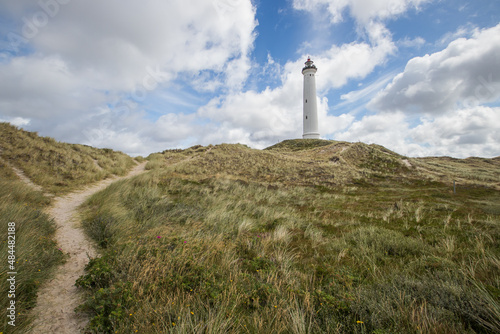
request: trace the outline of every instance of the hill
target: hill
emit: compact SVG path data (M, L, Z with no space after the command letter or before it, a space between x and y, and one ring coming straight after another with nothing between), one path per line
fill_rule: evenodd
M500 159L431 157L427 158L407 158L378 145L318 140L288 140L259 151L240 144L200 146L151 154L147 159L149 172L131 179L117 182L88 199L82 208L83 228L99 248L100 257L91 260L84 275L76 283L88 292L88 298L79 309L92 315L87 332L112 333L142 332L147 333L347 333L491 333L500 332L500 246ZM64 194L112 174L125 174L134 160L120 152L62 143L0 123L0 214L6 222L16 222L16 249L20 327L15 330L23 333L31 320L25 317L34 306L39 285L53 277L55 268L66 259L54 241L55 225L45 212L52 199L43 193ZM39 189L19 180L19 171L23 172ZM9 287L5 279L0 284L0 292L6 296ZM0 251L7 255L8 244L3 242ZM3 319L1 330L10 330ZM2 230L7 236L7 225L2 223ZM0 272L8 272L3 263Z
M27 177L46 191L56 194L63 193L113 175L124 175L134 164L133 159L125 154L108 149L99 149L83 145L62 143L48 137L40 137L34 132L28 132L6 123L0 123L0 162L4 165L10 165L22 171Z
M94 315L89 329L97 332L282 333L449 333L456 332L483 333L500 332L500 265L500 224L499 159L406 158L378 145L329 141L284 141L265 150L255 150L242 145L195 146L185 150L169 150L148 156L148 173L113 185L89 199L84 208L84 229L101 246L102 257L91 261L77 285L88 288L89 298L82 308ZM453 192L453 180L457 181L456 193Z
M280 184L328 186L360 183L377 184L385 180L396 182L403 180L407 182L439 182L450 185L455 181L462 187L477 186L493 187L500 190L500 158L490 159L479 158L457 159L446 157L422 158L406 158L379 145L308 139L306 140L287 140L263 150L251 149L243 145L230 145L226 144L205 147L197 146L184 150L169 150L148 156L148 169L155 169L169 166L175 163L175 170L182 174L203 176L223 175L246 182L255 181Z

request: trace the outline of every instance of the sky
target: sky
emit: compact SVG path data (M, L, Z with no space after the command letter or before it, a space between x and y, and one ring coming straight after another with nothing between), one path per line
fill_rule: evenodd
M94 1L72 0L1 0L0 5L0 120L60 141L115 149L134 156L200 144L241 143L260 150L283 140L302 138L302 68L309 55L317 67L318 118L321 138L381 145L405 156L500 157L500 0L279 0L112 0Z

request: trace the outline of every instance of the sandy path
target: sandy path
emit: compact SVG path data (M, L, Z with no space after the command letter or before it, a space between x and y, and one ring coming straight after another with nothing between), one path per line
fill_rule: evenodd
M37 191L43 191L43 188L40 186L35 184L25 175L23 171L13 165L6 160L0 157L0 161L1 159L7 166L11 168L16 175L20 178L20 180ZM1 155L2 151L0 148L0 153Z
M97 255L92 245L87 239L79 225L77 214L77 208L91 195L105 188L115 181L143 173L146 162L138 165L126 177L117 177L101 181L83 190L60 197L54 199L54 205L47 211L54 219L58 227L56 234L56 240L63 252L69 255L67 262L58 269L54 277L41 288L38 294L37 305L33 311L35 319L30 333L46 333L69 334L79 333L85 326L88 320L84 315L77 315L73 310L83 302L83 297L78 289L74 285L76 280L82 275L89 258Z

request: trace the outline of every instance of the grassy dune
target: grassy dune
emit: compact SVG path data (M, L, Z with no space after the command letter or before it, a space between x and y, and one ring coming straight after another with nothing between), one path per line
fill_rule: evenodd
M43 187L45 191L57 194L65 193L90 183L103 179L112 175L124 175L134 164L133 159L125 154L108 149L99 149L87 146L75 144L60 143L49 137L40 137L34 132L30 132L19 129L7 123L0 123L0 157L23 171L34 183Z
M24 131L5 123L0 123L0 216L2 220L0 227L0 253L3 259L0 264L0 307L6 311L9 301L9 285L7 281L7 272L10 272L8 260L9 253L8 234L8 222L15 222L16 228L15 266L16 276L16 327L9 326L7 317L3 315L0 321L0 332L9 333L25 333L32 319L28 317L29 312L35 305L38 290L45 280L52 278L54 269L64 261L64 256L54 241L55 225L52 220L44 211L51 202L51 197L44 196L45 191L55 194L63 194L92 182L105 178L114 174L122 175L134 164L133 159L122 153L79 145L60 143L51 138L39 137L36 133ZM24 172L34 183L43 187L43 191L37 191L22 182L16 175L11 166L16 167Z
M242 145L223 145L167 151L149 156L148 173L113 185L89 199L85 206L84 223L87 232L101 248L102 257L93 260L77 284L89 290L89 298L82 308L94 315L89 330L101 333L358 333L500 333L500 220L499 159L450 160L441 158L407 159L379 146L339 142L286 141L264 151L254 150ZM451 180L458 179L461 188L453 195Z

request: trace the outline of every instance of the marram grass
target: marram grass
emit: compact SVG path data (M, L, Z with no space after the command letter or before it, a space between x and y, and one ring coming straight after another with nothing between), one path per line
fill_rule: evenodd
M49 137L40 137L34 132L30 132L19 129L7 123L0 123L0 158L8 162L21 170L36 184L43 187L44 191L56 194L62 194L114 175L124 175L134 164L133 159L126 154L108 149L99 149L84 145L61 143Z
M106 149L97 149L86 146L61 143L47 137L39 137L36 133L24 131L6 123L0 123L0 216L3 222L1 226L0 252L3 260L0 264L0 306L5 311L12 299L16 301L16 316L15 327L8 325L9 317L3 316L0 321L0 333L26 333L32 321L30 310L35 306L39 289L45 281L54 277L54 271L66 259L54 240L56 225L45 212L52 199L47 193L60 195L113 175L123 175L133 166L133 159L122 153ZM37 185L42 187L41 191L35 190L22 182L11 167L19 169ZM15 223L15 253L8 247L9 222ZM7 272L15 272L15 298L8 298L11 290L7 277ZM9 266L8 255L15 254L14 271Z
M0 179L0 215L4 223L1 224L0 232L2 236L0 244L0 254L4 255L0 264L0 307L5 311L12 299L16 302L16 315L15 328L8 324L9 318L4 315L0 321L0 332L7 333L24 333L32 320L29 311L36 305L37 292L44 281L53 277L53 270L64 261L64 256L54 241L55 223L42 211L51 201L40 192L36 191L18 181L8 168L0 165L0 173L5 176ZM16 281L15 297L8 298L10 287L7 280L7 273L12 271L7 260L8 250L8 242L7 235L9 222L15 222L15 260L14 264Z
M88 289L89 297L81 309L92 313L89 332L108 333L478 333L500 333L500 250L497 243L500 238L500 195L498 189L498 162L493 159L466 161L459 168L454 165L432 166L439 160L409 159L410 166L399 156L378 146L332 142L327 145L296 145L293 141L266 151L253 150L241 145L224 145L168 151L150 156L149 173L113 185L89 199L84 208L84 228L101 246L101 257L92 261L77 285ZM448 181L459 177L464 186L454 195Z

